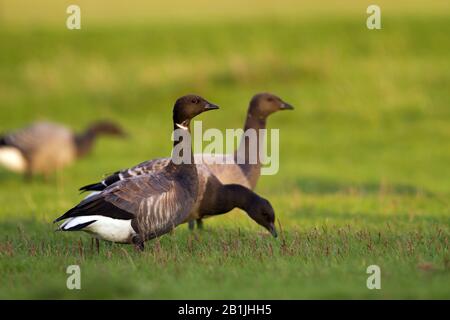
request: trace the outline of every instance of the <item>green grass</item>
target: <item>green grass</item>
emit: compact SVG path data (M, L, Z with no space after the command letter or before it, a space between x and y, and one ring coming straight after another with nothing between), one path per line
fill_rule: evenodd
M98 26L73 32L53 27L0 28L0 132L43 118L64 122L79 130L97 117L119 120L131 135L127 141L102 139L93 154L46 182L39 179L30 184L24 184L21 177L0 169L0 298L446 298L450 298L449 207L450 183L450 90L450 21L447 17L415 14L383 16L383 30L367 31L364 20L352 15L333 18L281 19L255 18L246 22L160 23L131 26ZM269 128L280 128L281 165L278 175L261 177L257 191L272 202L283 231L279 239L272 238L238 211L206 221L206 231L190 233L184 225L159 240L148 243L145 253L139 254L129 246L102 243L99 253L87 235L54 233L51 221L80 200L77 189L116 169L133 165L143 160L170 154L171 107L176 96L195 91L221 106L221 110L201 116L205 127L233 128L242 126L248 101L253 94L265 90L276 93L295 106L296 111L276 114L269 119ZM66 290L66 266L79 263L82 273L82 291ZM382 273L382 290L366 289L366 267L372 264L380 265Z

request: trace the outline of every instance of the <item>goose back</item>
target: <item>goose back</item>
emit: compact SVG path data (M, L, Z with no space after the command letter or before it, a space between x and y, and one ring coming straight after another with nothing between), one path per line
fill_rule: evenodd
M72 132L63 126L48 122L38 122L27 127L7 135L3 139L5 145L15 148L20 151L27 162L27 166L26 170L33 173L48 173L52 171L60 169L70 163L75 159L76 153L75 147L73 141L73 136Z
M196 162L203 161L203 165L207 167L214 176L223 184L238 184L250 189L254 189L260 175L260 164L248 165L249 166L240 165L236 163L234 155L217 155L214 157L207 154L196 154ZM218 156L223 158L226 164L220 163L216 163L216 159Z

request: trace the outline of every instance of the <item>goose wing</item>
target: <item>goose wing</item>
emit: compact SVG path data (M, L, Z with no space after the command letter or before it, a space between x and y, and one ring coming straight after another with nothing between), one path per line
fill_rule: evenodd
M154 173L159 171L166 166L169 162L171 158L158 158L160 159L149 160L141 163L131 168L118 171L108 176L100 182L87 185L80 188L79 190L83 192L88 191L101 191L105 189L111 185L119 181L133 177Z
M143 175L122 180L115 183L100 193L84 200L78 205L54 221L55 222L69 218L80 216L97 215L101 215L117 219L130 219L134 230L143 235L148 239L166 233L184 221L194 203L194 200L187 190L181 186L172 178L161 172L156 174Z

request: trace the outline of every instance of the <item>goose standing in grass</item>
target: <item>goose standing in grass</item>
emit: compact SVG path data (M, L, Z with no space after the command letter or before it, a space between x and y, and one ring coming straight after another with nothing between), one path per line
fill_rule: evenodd
M68 219L58 228L63 231L74 231L81 230L89 232L101 239L122 243L132 243L142 251L145 241L164 234L168 232L187 219L189 213L197 198L199 181L191 150L190 148L189 163L174 161L173 156L165 167L158 171L151 174L127 178L111 185L100 193L86 199L60 217L55 220L55 222ZM174 136L177 130L189 130L191 119L206 111L219 108L199 96L188 95L177 99L173 109ZM184 138L180 139L174 139L174 151ZM186 150L182 149L182 155Z
M101 239L122 243L133 243L138 249L143 250L143 242L168 232L181 223L209 216L223 214L237 207L246 211L251 218L271 232L273 236L277 236L274 224L275 218L274 210L269 202L248 189L239 185L224 185L215 177L210 172L207 166L194 165L192 151L190 156L192 164L175 164L171 158L152 160L156 170L146 174L131 175L127 178L116 181L98 193L86 198L77 206L54 221L56 222L67 219L58 229L62 231L86 231ZM177 100L174 109L174 130L178 129L188 130L191 118L202 112L216 108L201 97L189 95ZM179 142L174 141L174 150Z
M89 153L93 147L96 138L100 135L124 135L122 129L117 125L113 123L104 121L92 124L83 132L79 134L75 134L69 129L62 125L49 122L36 122L27 127L18 130L0 137L0 165L12 171L20 173L24 173L27 178L31 178L34 174L41 174L47 177L51 173L61 169Z
M200 164L202 161L196 161L200 174L205 181L212 177L211 185L216 185L215 179L224 184L235 184L243 186L252 190L255 188L261 172L261 163L258 156L255 164L249 164L249 155L247 151L245 154L246 159L244 164L238 164L236 160L239 148L233 155L223 155L223 157L232 157L234 161L224 162L220 164L212 162L214 159L205 154L195 155L195 159L203 158L204 164ZM267 93L261 93L254 95L250 102L244 127L244 131L251 129L259 130L266 128L266 122L268 117L275 112L282 110L293 110L292 106L273 94ZM117 172L109 176L99 183L90 184L79 189L82 191L99 191L103 190L110 185L118 181L129 177L156 172L165 166L170 159L166 158L161 158L144 162L134 167ZM243 137L239 149L245 147L245 150L249 150L249 141ZM189 220L189 229L194 229L194 220ZM197 226L201 228L202 222L200 218L197 221ZM259 135L256 135L257 142L259 146ZM195 215L201 216L201 212L197 212ZM220 158L220 155L215 156Z

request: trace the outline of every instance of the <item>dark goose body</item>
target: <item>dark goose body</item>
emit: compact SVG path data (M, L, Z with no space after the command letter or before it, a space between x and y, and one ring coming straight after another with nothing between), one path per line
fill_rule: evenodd
M153 173L144 175L132 176L116 182L109 186L99 193L89 197L54 221L68 220L61 225L59 229L63 231L75 231L82 230L93 234L97 237L105 240L124 243L134 243L137 248L143 249L143 242L168 232L186 220L197 199L199 188L197 169L194 164L175 164L171 158L164 167ZM179 127L184 128L179 130L188 130L191 119L197 115L208 110L219 108L199 96L189 95L178 99L175 104L173 111L174 131ZM174 141L174 149L181 141ZM191 163L193 163L193 157L191 153Z

